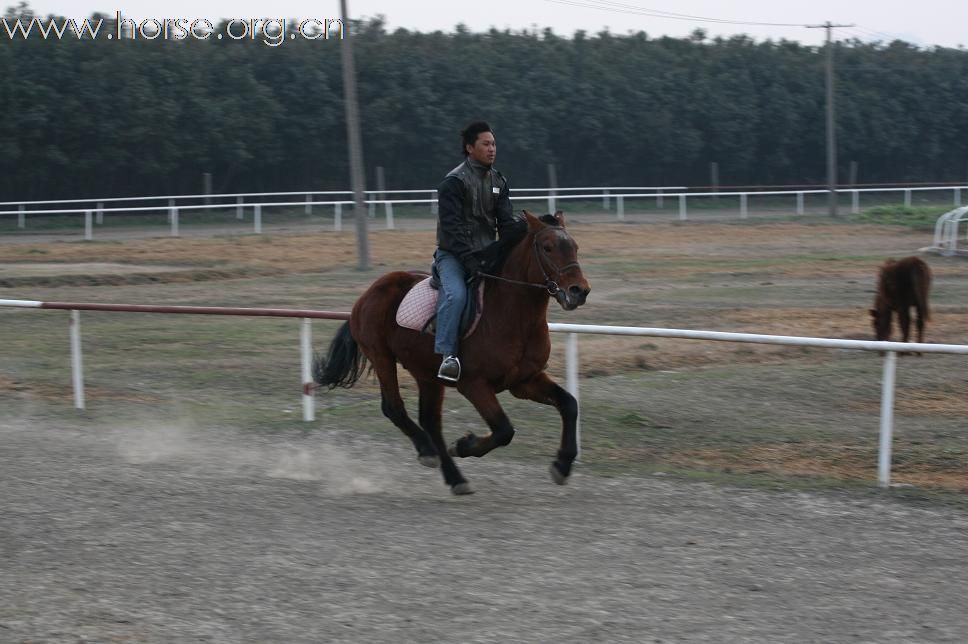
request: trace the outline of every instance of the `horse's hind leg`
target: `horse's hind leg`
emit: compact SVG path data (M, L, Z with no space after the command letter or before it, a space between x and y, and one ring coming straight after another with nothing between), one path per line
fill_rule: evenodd
M916 308L917 317L916 321L917 327L917 335L919 344L924 342L925 316L926 312L924 308L920 304Z
M441 383L434 381L420 381L419 386L419 417L420 423L424 430L430 437L440 457L440 466L445 481L454 494L469 494L474 492L455 464L445 445L442 433L442 405L444 394L444 388Z
M550 471L553 479L557 484L562 485L566 483L571 473L572 464L577 456L577 433L578 405L574 396L552 380L546 373L542 372L530 380L512 387L510 391L515 397L527 399L556 407L561 415L562 423L561 440L556 460L552 463Z
M437 467L439 463L437 450L428 434L409 417L399 390L396 362L391 359L371 360L375 368L380 383L382 400L382 410L385 416L411 440L418 453L418 462L428 467Z
M902 335L902 342L909 342L911 321L910 311L909 307L900 307L897 312L899 325ZM911 352L901 352L900 355L909 355Z

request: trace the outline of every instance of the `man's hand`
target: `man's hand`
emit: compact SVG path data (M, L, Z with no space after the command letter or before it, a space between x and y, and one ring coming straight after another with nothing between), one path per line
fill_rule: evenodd
M460 258L461 263L465 271L465 275L468 279L482 270L484 270L484 261L479 255L479 251L473 251L464 254Z

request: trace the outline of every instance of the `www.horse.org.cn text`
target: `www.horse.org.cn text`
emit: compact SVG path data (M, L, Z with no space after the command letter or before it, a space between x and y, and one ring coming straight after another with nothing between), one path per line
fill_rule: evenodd
M9 40L36 38L55 40L71 39L84 40L170 40L179 41L191 38L197 40L260 41L266 45L274 47L296 39L315 40L343 39L343 22L337 18L308 18L300 20L281 18L235 18L213 21L206 18L129 18L117 10L114 21L106 22L104 18L78 20L71 18L49 18L45 20L37 17L0 18L4 30Z

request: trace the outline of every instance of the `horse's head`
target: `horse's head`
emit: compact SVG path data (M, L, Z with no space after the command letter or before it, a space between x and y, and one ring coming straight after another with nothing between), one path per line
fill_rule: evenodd
M879 341L889 340L891 335L892 319L892 310L887 306L882 304L878 297L874 308L869 309L873 329L876 339Z
M883 263L879 270L875 298L873 306L869 311L872 327L877 341L889 340L892 332L892 319L893 315L892 304L895 300L893 284L896 278L894 274L897 262L891 257Z
M573 310L585 303L591 288L582 271L577 257L578 245L565 228L565 219L563 211L558 211L554 214L536 217L525 209L524 213L528 224L528 234L525 242L531 249L531 261L528 270L528 281L546 284L549 292L564 310Z

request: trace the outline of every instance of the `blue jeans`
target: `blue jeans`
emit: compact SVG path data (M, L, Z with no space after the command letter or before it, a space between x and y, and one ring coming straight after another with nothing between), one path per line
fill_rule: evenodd
M461 315L465 307L467 296L467 288L465 282L465 270L456 256L442 249L437 249L434 256L440 283L437 306L437 316L435 336L435 353L443 355L456 355Z

